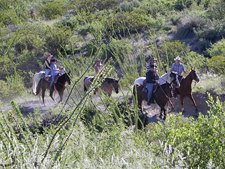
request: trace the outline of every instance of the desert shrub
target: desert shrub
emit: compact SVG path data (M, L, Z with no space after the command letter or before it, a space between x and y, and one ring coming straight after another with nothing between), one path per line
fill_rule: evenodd
M79 24L79 22L75 16L68 18L64 18L66 19L62 20L62 24L65 26L69 26L72 30L77 28L77 27Z
M225 73L225 57L223 56L213 56L213 57L209 59L208 66L210 70L214 73L223 74Z
M125 1L119 5L115 10L117 12L130 12L134 11L134 8L138 8L140 6L140 2L138 1L131 1L129 2Z
M15 44L14 47L16 51L20 54L24 51L22 50L26 50L33 51L31 50L39 51L44 46L45 42L42 37L43 35L44 34L40 34L40 30L37 30L37 28L31 25L26 27L17 29L17 30L12 38L12 39L16 37L16 39L14 43Z
M210 57L217 56L225 56L225 39L222 39L222 40L215 43L211 45L211 48L208 48L206 52L207 52Z
M46 46L45 46L48 50L48 51L54 55L57 55L58 53L58 51L64 53L65 46L68 44L69 40L69 39L72 35L72 31L71 31L70 27L66 26L62 26L61 24L57 24L59 25L55 25L52 27L48 26L47 25L45 34L46 32L45 38Z
M223 0L218 0L220 1L215 1L208 11L207 12L207 16L212 20L220 20L218 21L224 20L225 10L224 11L225 7L225 4Z
M164 15L164 16L168 14L169 14L172 9L172 5L171 1L159 0L146 0L148 1L143 1L140 6L140 8L145 10L147 14L151 15L154 19L155 18L159 15Z
M73 0L75 1L71 1L71 5L69 6L74 5L76 9L79 13L83 11L88 12L94 13L95 12L99 10L105 10L103 9L107 10L110 9L114 7L120 3L120 0Z
M183 63L185 67L187 72L190 70L192 69L190 68L194 68L196 69L198 73L203 73L207 71L208 70L207 67L209 62L208 58L206 58L202 55L200 55L192 51L186 54L188 55L182 59L182 63Z
M153 125L148 125L148 131L147 136L155 154L159 156L163 154L167 154L167 160L170 161L170 167L174 167L178 165L180 160L183 161L184 168L207 168L207 166L211 164L215 166L215 167L224 168L225 162L223 159L223 155L225 148L222 140L225 139L224 132L225 128L224 124L225 120L224 112L222 106L222 104L217 97L216 103L210 95L209 97L208 106L210 107L209 116L199 115L198 120L195 120L192 118L185 120L180 117L182 117L181 112L176 118L173 114L167 119L165 125L160 123Z
M115 64L121 63L123 64L126 59L127 61L127 57L131 52L131 46L130 46L128 41L123 41L115 39L113 39L107 44L103 44L102 47L102 53L101 51L100 56L102 59L107 61L108 60L111 58L114 60Z
M192 38L196 35L196 32L205 28L207 24L206 20L203 18L201 18L197 16L187 16L182 19L180 24L178 24L177 29L177 31L175 35L174 36L175 39L179 39Z
M213 43L214 43L219 40L223 38L225 34L224 32L225 28L225 24L223 24L216 22L212 22L214 23L210 23L209 26L208 26L204 29L200 31L196 32L197 37L200 39L204 39L209 41Z
M175 0L174 7L176 10L180 10L180 11L186 8L188 8L192 5L193 1L194 0Z
M183 57L187 55L186 54L191 50L189 49L184 45L186 44L179 41L175 41L173 42L166 42L162 45L160 47L158 50L161 60L166 67L168 64L170 68L171 66L174 62L174 58L177 56ZM169 71L168 69L167 71Z
M130 34L128 33L137 33L146 29L148 25L148 23L145 19L146 15L140 15L136 13L132 12L130 13L126 13L122 12L122 13L114 15L115 16L110 16L108 20L104 22L105 27L107 36L108 35L115 35L124 37L125 36Z
M25 90L24 82L23 81L23 77L19 75L15 72L15 74L10 76L6 77L6 81L0 80L1 81L0 86L0 94L1 100L4 100L6 102L12 99L21 95Z
M65 5L66 4L61 1L57 0L52 0L54 1L51 1L45 4L44 5L43 7L39 9L40 16L41 15L42 15L46 17L46 19L54 19L60 16L61 16L67 12L66 9L67 9Z

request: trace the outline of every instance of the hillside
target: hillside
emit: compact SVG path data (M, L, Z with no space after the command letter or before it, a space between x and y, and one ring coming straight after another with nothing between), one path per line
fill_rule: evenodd
M224 0L15 0L0 0L0 109L0 167L9 168L129 168L225 168L224 154L225 126L224 106L225 96L225 39L225 4ZM185 111L181 112L180 96L176 99L171 99L175 109L167 109L167 118L164 120L159 117L161 108L156 104L148 105L143 101L143 113L139 109L132 90L135 79L146 75L146 67L151 56L157 59L158 72L160 76L169 72L176 56L179 56L186 70L185 77L194 68L200 79L199 83L192 83L191 89L197 104L197 111L187 96L184 100L184 107ZM49 96L49 89L45 93L46 106L33 92L32 88L33 78L36 73L45 69L44 60L50 52L56 60L57 67L63 66L70 74L71 85L60 83L64 95L62 103L58 103L60 97L56 94L54 102ZM102 60L104 73L102 77L97 77L88 91L84 92L84 76L94 76L94 65L97 58ZM95 88L100 86L105 77L116 78L111 81L113 92L111 97L106 96L100 89L98 94L93 95ZM119 93L115 95L115 81L119 82Z

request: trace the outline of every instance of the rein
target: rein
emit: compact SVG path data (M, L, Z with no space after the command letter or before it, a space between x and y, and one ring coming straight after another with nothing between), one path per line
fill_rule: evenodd
M61 84L59 85L63 86L63 90L65 90L66 85L63 84L59 82L56 83Z
M166 98L170 100L170 99L164 91L161 86L162 85L158 85L162 91L163 93L166 97Z

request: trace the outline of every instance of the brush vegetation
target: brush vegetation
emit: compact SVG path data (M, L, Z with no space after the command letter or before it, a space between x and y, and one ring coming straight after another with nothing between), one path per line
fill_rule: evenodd
M168 72L176 56L180 56L188 73L191 68L196 68L201 80L193 91L203 93L224 94L225 52L224 48L225 22L225 2L221 0L133 0L126 1L116 0L16 0L0 0L0 96L3 110L5 103L11 103L12 111L1 111L0 126L0 163L1 167L24 168L154 168L225 168L225 162L223 158L224 150L224 117L223 104L217 99L216 101L208 94L209 116L205 117L200 114L198 120L191 118L185 118L180 115L170 115L166 121L146 125L144 115L139 115L135 100L130 99L131 93L131 86L136 78L145 76L147 62L150 57L156 57L160 75ZM48 52L58 59L57 65L65 67L67 71L71 71L73 86L67 87L69 110L65 110L63 106L43 114L38 109L27 113L23 107L18 107L15 101L22 97L32 97L31 85L34 74L44 69L45 56ZM93 92L91 88L85 95L83 91L83 76L94 74L93 66L96 58L102 59L107 75L116 78L121 78L120 82L122 95L114 99L106 97L100 94L100 103L91 101L89 97ZM106 111L102 112L98 105L102 105Z

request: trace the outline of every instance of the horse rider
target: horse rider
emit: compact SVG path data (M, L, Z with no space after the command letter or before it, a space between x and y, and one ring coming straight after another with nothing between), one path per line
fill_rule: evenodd
M181 63L180 62L180 57L178 56L173 60L175 60L175 64L174 62L170 70L170 72L174 71L175 72L178 74L178 80L180 81L181 80L183 76L182 77L182 72L186 73L186 71L183 64ZM176 93L177 95L174 84L173 86L173 91L172 89L173 93L173 97L176 98Z
M94 69L95 69L94 77L95 76L98 74L98 73L103 67L102 63L101 65L101 60L99 59L97 59L95 63Z
M146 68L147 68L147 73L150 69L150 65L154 65L156 70L157 71L158 71L156 63L157 59L155 57L151 57L149 60L149 62Z
M51 71L51 59L53 55L49 54L47 54L46 57L46 59L44 63L45 65L45 77L49 77L48 76Z
M53 90L53 85L55 78L59 73L59 68L58 70L56 64L57 60L53 58L52 60L51 58L51 67L50 65L51 69L51 77L50 90Z
M151 104L151 100L150 102L152 96L153 90L154 83L155 84L159 84L159 77L156 72L156 68L154 64L152 64L150 65L150 69L146 74L146 85L148 90L147 99L147 104L149 105Z

